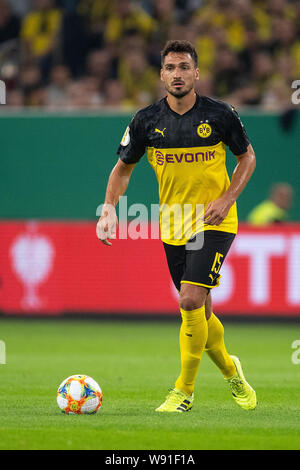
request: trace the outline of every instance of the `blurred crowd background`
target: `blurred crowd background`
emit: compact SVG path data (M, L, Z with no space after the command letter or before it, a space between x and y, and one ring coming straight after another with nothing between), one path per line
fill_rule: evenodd
M281 111L290 105L292 81L300 78L300 0L74 0L0 0L0 77L7 84L7 104L11 107L43 107L49 109L74 109L79 108L128 110L145 106L166 94L159 78L161 50L168 39L186 39L194 44L198 53L201 76L198 86L199 93L225 100L238 107L259 106L263 109Z

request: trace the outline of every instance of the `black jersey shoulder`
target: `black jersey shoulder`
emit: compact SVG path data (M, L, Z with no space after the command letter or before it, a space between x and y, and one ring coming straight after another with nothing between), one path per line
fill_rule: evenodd
M200 109L206 109L211 111L215 111L217 113L230 113L234 111L234 107L231 105L223 101L213 98L205 96L200 96L199 105Z
M154 120L158 119L161 114L163 106L163 99L162 99L136 112L127 128L117 151L117 153L122 161L126 163L137 163L144 154L149 141L148 135L150 130L155 124Z
M235 125L240 125L244 130L244 127L241 121L238 113L234 106L228 103L211 97L201 96L199 107L209 112L213 115L219 116L223 119L225 126Z
M148 106L141 109L136 112L133 119L144 124L155 119L155 115L156 116L164 111L164 98L159 100Z
M220 129L223 129L222 136L222 140L230 149L235 155L240 155L246 152L250 141L243 124L236 109L232 105L218 99L202 96L200 101L202 109L206 111L207 115L211 117L212 120L218 122Z

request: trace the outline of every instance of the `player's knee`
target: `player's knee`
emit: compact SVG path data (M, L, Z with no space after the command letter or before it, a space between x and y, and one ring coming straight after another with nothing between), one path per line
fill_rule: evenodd
M199 298L189 295L183 295L181 296L180 297L179 304L181 309L188 311L190 310L194 310L202 307L205 304Z

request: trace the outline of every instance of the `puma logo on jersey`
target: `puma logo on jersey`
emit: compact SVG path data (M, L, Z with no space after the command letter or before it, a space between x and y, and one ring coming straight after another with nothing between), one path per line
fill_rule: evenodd
M160 129L155 128L155 132L162 134L163 137L165 137L164 132L166 129L165 127L163 130L158 130Z

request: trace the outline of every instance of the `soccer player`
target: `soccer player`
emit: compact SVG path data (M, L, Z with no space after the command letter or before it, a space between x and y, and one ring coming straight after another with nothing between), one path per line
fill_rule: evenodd
M110 239L115 238L117 222L115 207L127 187L134 167L147 150L148 160L155 172L159 185L161 235L171 276L179 294L179 304L182 320L179 337L180 341L181 370L173 388L169 392L165 400L155 411L161 412L185 412L193 407L195 381L204 350L220 370L230 387L234 400L245 410L256 408L256 393L245 379L239 359L228 354L224 342L224 328L212 310L211 289L219 284L219 272L237 232L237 220L236 199L246 185L255 167L255 155L244 128L235 109L223 102L196 94L194 85L199 77L196 51L192 44L186 41L173 40L167 43L161 54L161 79L164 83L167 93L166 97L137 112L126 130L118 150L119 159L109 177L102 214L97 224L97 236L106 245L111 245ZM182 219L175 212L172 225L166 209L172 207L183 208L187 205L191 209L184 221L187 227L182 232ZM230 183L225 164L226 144L238 160ZM204 206L204 223L198 224L201 215L198 206ZM204 238L203 246L199 245L199 236Z

